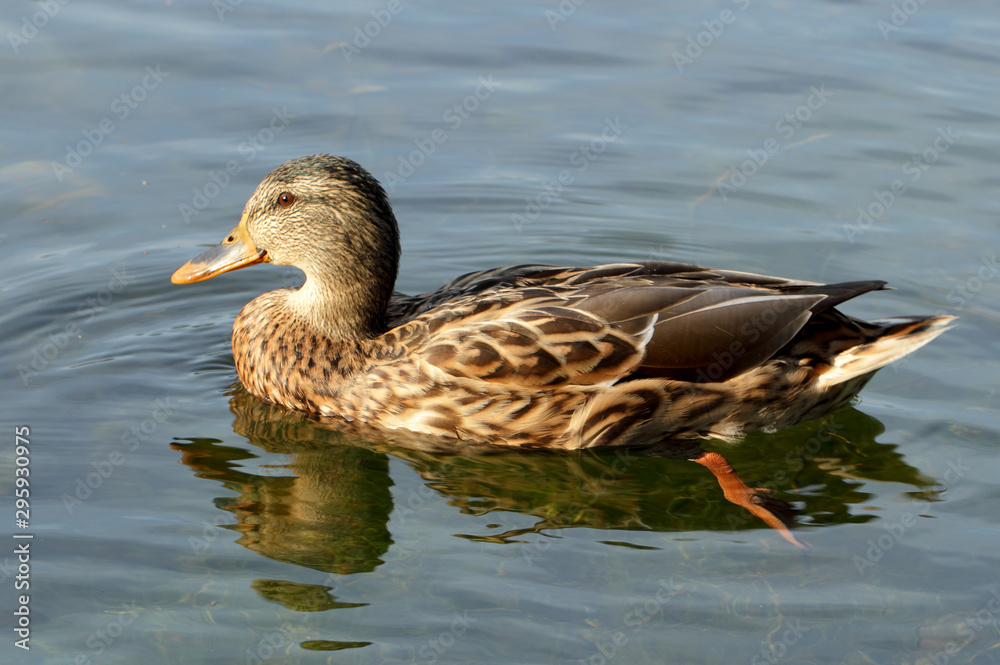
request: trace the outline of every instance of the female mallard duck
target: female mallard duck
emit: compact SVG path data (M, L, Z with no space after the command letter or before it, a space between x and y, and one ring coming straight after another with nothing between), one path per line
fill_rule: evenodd
M669 262L619 263L584 269L530 265L483 271L461 277L432 293L412 297L393 292L400 252L397 224L385 191L365 169L343 156L315 155L283 163L257 187L235 229L218 245L186 263L171 276L174 283L191 283L262 261L298 267L307 275L303 287L266 292L245 306L234 323L232 345L239 378L252 394L286 407L440 437L521 447L576 448L625 444L660 438L737 437L748 430L773 430L823 415L847 403L880 368L926 344L946 329L950 316L917 317L868 323L842 314L833 307L860 294L883 288L884 281L862 281L828 285ZM723 464L714 457L698 460L705 464Z

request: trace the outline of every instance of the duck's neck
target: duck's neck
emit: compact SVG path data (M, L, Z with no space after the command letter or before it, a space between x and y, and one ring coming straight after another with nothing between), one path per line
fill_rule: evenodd
M288 304L298 316L332 339L354 340L375 338L386 331L386 314L398 270L400 251L398 226L385 194L376 181L369 176L371 192L359 197L340 189L340 196L327 211L330 217L325 226L325 232L312 235L309 250L300 252L294 264L306 273L306 281L302 287L288 296Z
M374 280L342 280L318 279L307 274L307 279L301 288L289 294L286 302L289 309L312 328L334 340L374 339L386 331L386 310L393 285L383 286Z

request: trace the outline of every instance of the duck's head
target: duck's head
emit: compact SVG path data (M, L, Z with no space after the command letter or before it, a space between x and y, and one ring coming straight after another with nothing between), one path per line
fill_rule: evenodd
M346 158L329 155L316 155L290 160L277 168L261 182L247 203L240 222L221 243L187 262L173 274L171 281L176 284L194 283L259 262L296 266L307 275L303 287L288 297L289 306L325 332L343 337L370 337L384 331L384 317L397 273L400 251L398 227L385 191L366 169Z

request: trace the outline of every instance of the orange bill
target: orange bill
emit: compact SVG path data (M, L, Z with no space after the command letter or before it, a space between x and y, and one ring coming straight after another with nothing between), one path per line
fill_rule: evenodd
M269 261L266 251L257 249L246 230L245 216L240 222L220 244L194 257L174 272L170 280L175 284L186 284L203 281L222 273L232 271L246 266Z

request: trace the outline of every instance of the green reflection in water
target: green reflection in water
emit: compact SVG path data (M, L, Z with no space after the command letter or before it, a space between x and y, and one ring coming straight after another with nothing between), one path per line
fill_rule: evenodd
M256 476L233 464L252 455L244 449L202 440L176 446L199 476L221 481L238 496L218 500L216 505L236 516L241 545L274 559L338 574L369 572L379 565L392 542L387 524L392 505L388 455L405 460L427 484L462 513L476 515L507 511L533 516L537 521L530 527L501 531L503 524L488 525L482 533L454 534L467 539L492 542L523 542L522 535L572 527L666 532L735 531L765 527L757 518L724 500L719 487L705 469L688 461L699 449L689 444L664 444L633 450L603 449L567 452L511 450L470 446L459 451L438 440L388 437L338 420L318 420L261 402L236 385L230 397L235 432L264 451L292 456L283 476ZM702 448L724 454L750 486L771 490L776 514L796 504L789 518L802 527L868 522L877 515L856 508L872 497L861 489L866 480L904 483L928 501L936 498L934 482L906 463L895 445L875 441L883 429L878 421L850 407L819 420L771 434L753 434L737 446L706 440Z

